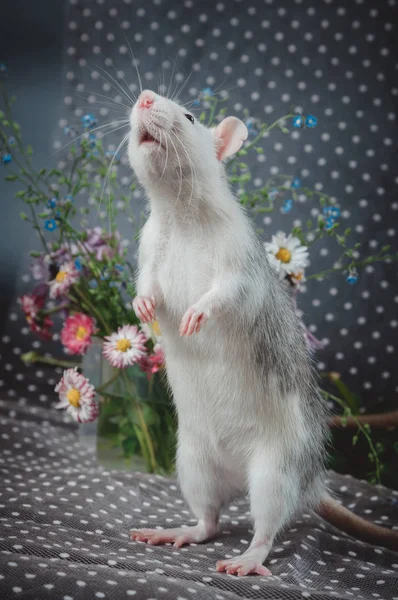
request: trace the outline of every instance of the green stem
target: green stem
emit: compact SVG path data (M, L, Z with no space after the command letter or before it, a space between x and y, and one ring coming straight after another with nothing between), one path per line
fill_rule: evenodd
M60 305L59 305L41 312L42 315L49 315L62 310L69 308L71 306L67 303L65 303Z
M379 457L367 428L362 425L355 415L347 405L345 401L338 397L323 390L321 392L326 398L330 398L342 407L348 416L352 417L355 421L359 431L362 433L367 441L375 462L376 476L378 484L381 482L380 463Z
M349 266L354 267L360 267L377 262L385 261L387 258L395 260L398 260L398 254L396 255L389 256L383 255L377 255L371 256L361 261L355 261L351 262ZM339 267L335 267L315 274L312 274L306 277L307 280L314 279L333 273L341 271L347 270L348 265Z
M95 388L97 393L100 394L116 380L120 375L120 370L117 370L111 378L104 383L99 386Z
M80 289L78 286L74 286L73 290L76 292L81 299L88 307L101 323L103 325L105 332L111 335L112 331L106 322L103 318L101 314L86 296ZM75 302L77 301L72 299L73 301Z
M216 98L214 98L209 117L207 124L207 127L210 127L213 121L215 113L216 108L218 104L218 99Z
M143 434L149 454L150 458L150 467L154 473L157 465L153 446L149 431L143 415L141 407L135 398L135 392L133 388L133 385L126 372L123 370L122 375L126 383L126 387L130 392L132 396L132 400L135 408L137 412L139 418L141 430Z
M32 218L34 222L34 228L38 231L41 241L46 252L46 253L50 253L48 248L47 243L42 232L39 224L37 220L36 214L32 204L28 204L32 215Z
M263 137L264 133L269 133L272 129L280 124L280 122L286 119L291 118L295 115L291 114L279 118L275 121L269 126L265 124L261 127L260 131L256 137L246 146L242 149L247 152L250 149ZM240 158L239 154L234 158L227 164L227 169Z
M67 368L79 367L81 363L71 361L67 361L59 359L52 358L40 355L34 352L28 352L28 353L21 355L21 359L27 364L39 363Z

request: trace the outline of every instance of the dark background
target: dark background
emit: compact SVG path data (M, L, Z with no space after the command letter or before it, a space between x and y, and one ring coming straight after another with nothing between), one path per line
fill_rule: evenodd
M137 57L144 86L157 89L159 78L169 84L175 62L173 86L193 72L181 99L191 101L203 87L218 87L229 95L230 112L242 117L242 108L248 108L252 116L272 121L292 108L318 117L318 127L284 136L277 132L265 140L265 161L253 163L254 183L260 185L276 169L300 177L305 185L324 190L337 199L343 211L343 226L352 227L354 240L362 242L364 255L376 252L387 243L397 250L396 236L398 200L397 137L397 2L300 0L236 2L172 2L75 0L71 2L43 1L36 3L20 1L2 4L0 11L0 61L8 64L10 90L18 96L15 119L21 123L25 140L34 146L36 164L43 167L63 160L62 152L53 157L53 150L66 143L61 130L65 121L79 126L80 116L89 110L104 123L120 114L103 103L98 93L127 102L121 93L103 79L102 66L124 86L124 77L136 92L138 82L126 44L125 33ZM323 282L310 282L298 301L308 327L328 345L317 355L320 369L338 371L346 383L361 396L363 405L371 412L396 407L398 386L397 307L396 264L378 264L361 272L358 284L351 287L339 273ZM40 249L34 233L19 220L20 202L13 197L12 184L0 182L0 198L5 211L0 239L1 265L0 269L2 350L1 381L10 396L24 391L31 402L43 385L43 369L30 370L28 388L19 354L31 348L32 341L15 300L17 293L30 290L28 249ZM288 232L294 222L317 216L310 202L296 204L288 216L275 212L263 226L266 238L280 229ZM329 268L339 254L333 244L323 240L311 250L311 272ZM123 235L131 239L131 228L124 222L120 224ZM106 139L116 145L121 139L120 131ZM137 211L143 206L141 197L132 198ZM128 177L128 169L122 166L120 176ZM35 348L43 350L43 345L36 339Z

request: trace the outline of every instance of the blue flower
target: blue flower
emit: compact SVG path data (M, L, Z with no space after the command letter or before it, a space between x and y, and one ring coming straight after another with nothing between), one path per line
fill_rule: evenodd
M350 271L346 279L346 282L352 285L354 285L358 280L358 275L356 272L352 271L351 273Z
M258 131L255 129L253 120L249 119L250 120L247 120L245 124L248 130L249 135L254 135L254 136L258 134Z
M112 281L109 283L109 287L113 288L115 287L119 287L120 283L121 282Z
M200 106L200 101L199 99L195 99L193 102L193 106L196 107Z
M281 208L281 212L284 214L286 214L291 211L291 210L293 206L293 201L292 199L288 199L286 200L285 200Z
M202 90L202 94L205 96L213 96L214 94L213 90L212 89L208 87L209 88L205 88Z
M97 123L97 121L95 117L91 114L86 114L81 118L83 126L86 128L90 128L94 127Z
M10 136L8 139L8 144L10 145L14 145L16 140L15 139L13 136Z
M8 72L8 69L5 64L1 63L0 64L0 75L6 76Z
M279 195L279 191L277 189L273 188L269 193L268 195L271 201L273 201L277 199Z
M330 213L329 211L330 216L334 219L336 219L340 217L341 213L340 209L338 207L332 206L334 207L330 207Z
M78 271L81 271L83 267L81 262L81 258L79 257L77 257L74 262L75 266Z
M317 125L317 121L318 121L316 117L312 115L308 115L306 118L306 126L309 128L313 128Z
M334 221L335 220L339 218L341 214L341 210L338 207L334 206L327 206L323 208L323 214L327 217Z
M57 224L56 220L52 218L53 219L46 219L44 222L44 229L51 232L57 229Z
M12 160L12 155L8 153L2 156L1 161L4 164L9 164Z
M115 267L118 271L123 272L124 268L123 265L119 264L116 264Z
M329 230L333 227L334 223L335 222L333 218L329 217L328 217L325 222L325 230Z
M96 280L94 279L88 282L90 288L94 289L98 287L98 284Z
M304 125L304 120L302 116L300 115L295 115L297 116L293 117L293 127L298 128L302 128Z
M72 194L66 194L63 198L61 204L64 205L68 203L72 203L74 202L74 198Z
M55 208L57 203L57 199L55 198L51 198L47 203L46 207L50 209L54 209Z
M295 189L299 188L301 185L301 180L298 178L294 178L292 182L291 187Z

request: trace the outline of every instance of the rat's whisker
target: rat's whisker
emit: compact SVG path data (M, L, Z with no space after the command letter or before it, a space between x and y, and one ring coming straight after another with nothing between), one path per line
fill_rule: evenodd
M128 125L130 123L129 119L125 118L127 119L114 120L110 122L91 129L86 131L82 134L76 137L60 148L56 149L50 156L53 156L66 148L75 142L88 135L89 134L105 128L114 126L119 124L119 126L109 132L110 133ZM120 125L121 122L124 125Z
M83 108L87 109L91 104L97 104L111 108L115 110L118 109L122 114L126 115L126 110L130 110L130 108L125 105L121 103L116 102L116 100L113 104L112 101L107 101L94 99L90 99L86 97L76 94L76 98L77 97L87 101L88 104Z
M111 79L118 87L120 91L127 99L128 100L134 104L136 100L131 94L129 89L127 90L121 85L119 81L104 69L102 67L98 66L98 68L111 78Z
M191 77L194 72L193 68L190 73L174 97L174 101L178 101L180 95Z
M156 161L162 148L161 144L162 140L162 134L160 129L159 131L160 138L159 141L158 150L157 152L154 160Z
M167 136L167 132L165 132L166 151L166 158L165 163L162 174L161 175L159 179L159 181L162 179L166 170L168 162L168 149Z
M120 91L124 97L130 102L132 102L132 100L128 93L124 89L114 77L104 69L98 65L94 65L98 68L109 77L117 84L117 87L107 78L93 69L90 65L86 65L86 68L90 70L92 74L93 73L97 73L100 78L108 85L112 87L119 95Z
M176 63L178 56L178 52L177 52L175 57L172 71L167 91L166 97L169 98L170 88L174 75L176 64Z
M186 148L184 144L178 136L172 131L170 132L176 137L185 153L189 162L191 171L191 193L187 208L187 210L191 207L191 203L193 198L194 186L194 178L196 182L196 184L198 183L196 169L195 169L192 161Z
M124 137L115 151L111 161L108 169L106 175L102 189L101 197L99 203L97 214L97 216L98 216L101 206L106 186L109 179L109 176L111 172L112 167L118 153L121 149L123 145L127 140L129 136L130 132L128 132ZM110 212L108 208L109 218L109 227L110 225ZM111 201L109 197L109 202L108 204L110 209L110 203Z
M140 92L144 91L143 90L142 86L142 82L138 67L137 61L135 57L130 44L127 37L125 32L123 31L124 36L129 49L131 55L133 60L133 64L134 64L136 70L139 83L140 87Z
M179 191L176 202L175 201L175 206L177 205L179 200L182 189L183 179L183 175L181 162L179 156L177 149L170 136L169 135L169 140L171 143L175 151L177 159L179 165L180 177L180 182Z

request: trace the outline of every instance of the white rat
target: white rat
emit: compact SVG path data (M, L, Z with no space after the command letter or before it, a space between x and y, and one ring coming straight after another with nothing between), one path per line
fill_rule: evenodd
M217 562L217 570L242 576L251 573L269 576L270 572L263 564L271 549L274 538L301 511L312 508L332 523L364 540L398 549L398 533L365 522L331 499L324 486L325 442L327 438L327 414L317 386L315 371L305 341L303 331L289 295L268 262L264 247L244 209L234 197L226 178L222 161L238 151L247 137L247 130L243 122L234 117L226 117L216 128L208 129L181 106L151 91L143 91L132 109L129 142L129 160L150 201L150 215L141 233L139 251L139 272L133 306L140 320L146 324L157 318L162 332L168 380L178 414L177 472L182 491L198 522L195 526L171 529L140 529L131 531L132 539L154 544L174 543L175 547L204 541L217 535L220 508L239 494L248 492L254 526L254 536L248 549L242 555Z

